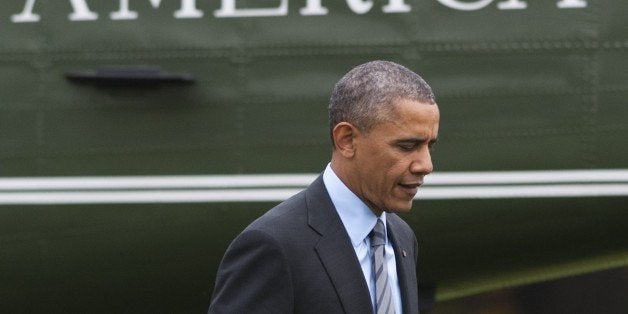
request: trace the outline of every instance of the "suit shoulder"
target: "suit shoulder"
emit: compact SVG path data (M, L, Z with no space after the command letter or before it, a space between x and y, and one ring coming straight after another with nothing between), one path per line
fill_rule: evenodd
M400 217L396 214L387 214L386 218L389 223L397 228L401 228L399 229L407 232L411 232L413 235L414 233L412 229L407 222Z
M417 243L417 239L415 234L413 230L406 221L405 221L396 214L387 214L387 220L390 226L391 226L397 231L399 235L407 239L411 239L415 243Z
M245 230L258 230L272 235L283 230L287 230L286 227L292 225L302 225L307 223L307 208L305 200L305 192L302 191L277 205L269 210L250 224Z

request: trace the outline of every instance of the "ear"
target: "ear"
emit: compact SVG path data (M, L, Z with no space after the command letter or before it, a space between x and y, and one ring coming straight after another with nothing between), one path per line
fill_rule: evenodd
M359 130L350 123L348 122L341 122L336 125L333 130L332 134L334 142L335 148L340 154L346 158L351 158L355 153L355 139L358 134Z

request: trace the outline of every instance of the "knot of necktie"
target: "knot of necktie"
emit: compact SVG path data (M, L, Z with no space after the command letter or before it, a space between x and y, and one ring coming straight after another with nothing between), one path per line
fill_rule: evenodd
M376 224L373 229L369 235L371 244L371 247L379 246L385 244L385 230L384 225L382 220L378 219Z

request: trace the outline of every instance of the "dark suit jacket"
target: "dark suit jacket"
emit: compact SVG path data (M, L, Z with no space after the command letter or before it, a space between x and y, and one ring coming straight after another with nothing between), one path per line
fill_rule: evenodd
M351 313L364 314L373 313L369 292L358 260L347 233L326 190L320 175L308 188L272 209L248 226L233 242L227 250L218 271L209 313ZM395 214L387 214L388 234L394 247L404 313L418 313L418 297L416 272L417 242L414 234L408 225Z

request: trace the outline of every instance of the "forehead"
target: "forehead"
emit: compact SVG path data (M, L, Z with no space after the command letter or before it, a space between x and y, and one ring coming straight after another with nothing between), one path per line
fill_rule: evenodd
M414 100L405 99L401 99L393 102L393 110L397 115L404 116L416 114L426 119L437 120L439 119L439 111L438 107L435 103L431 103Z
M436 136L438 128L440 117L438 106L435 104L405 99L394 101L392 111L387 118L378 126L382 128L388 129L388 132L394 130L398 132L407 132L411 133L416 132L425 132L434 133L429 136Z

